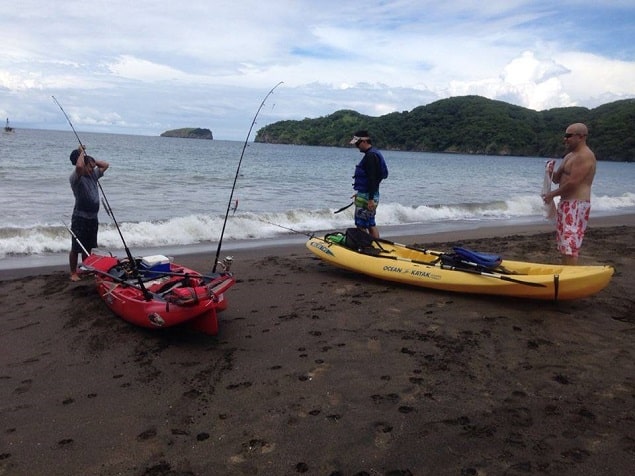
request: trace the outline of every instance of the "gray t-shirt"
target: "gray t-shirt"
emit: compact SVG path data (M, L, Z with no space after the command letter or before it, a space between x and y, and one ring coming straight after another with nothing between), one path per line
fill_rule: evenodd
M100 203L100 199L98 185L97 181L103 174L97 165L90 175L79 176L75 169L69 177L71 188L75 197L75 204L73 212L73 216L89 219L97 219Z

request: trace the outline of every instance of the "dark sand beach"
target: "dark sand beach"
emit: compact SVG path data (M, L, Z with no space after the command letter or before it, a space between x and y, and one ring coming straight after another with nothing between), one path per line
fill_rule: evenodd
M631 475L635 466L635 219L631 216L591 220L579 264L610 264L617 270L609 286L594 297L558 303L499 298L432 291L379 281L334 268L318 260L302 245L233 252L237 284L228 292L229 307L220 317L220 334L214 338L184 328L156 331L136 328L113 315L97 295L91 278L72 284L64 267L29 271L5 270L0 273L0 475L412 475ZM481 251L498 252L508 259L558 263L552 233L539 226L402 237L398 241L444 251L456 243ZM177 261L202 271L211 267L214 252L205 255L179 256Z

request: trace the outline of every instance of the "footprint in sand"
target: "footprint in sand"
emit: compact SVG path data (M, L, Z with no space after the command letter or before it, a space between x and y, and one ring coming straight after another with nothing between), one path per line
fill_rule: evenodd
M28 392L30 389L32 384L32 380L28 379L20 382L22 384L14 390L15 395L16 394L22 394Z
M157 433L156 429L148 429L137 436L137 439L141 441L150 440L148 439L154 438L157 434Z

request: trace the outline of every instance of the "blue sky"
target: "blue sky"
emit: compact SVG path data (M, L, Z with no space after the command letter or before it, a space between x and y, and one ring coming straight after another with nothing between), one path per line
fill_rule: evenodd
M211 128L216 139L244 140L261 100L276 83L283 82L261 111L254 130L274 121L320 117L344 108L375 116L407 110L447 97L475 94L538 110L569 106L593 107L619 99L635 98L635 4L634 0L597 1L575 0L436 1L421 0L313 1L191 0L184 2L160 0L61 0L22 0L12 8L4 8L0 21L0 118L8 117L14 127L66 130L69 126L51 96L57 97L78 131L157 135L166 130L183 127Z

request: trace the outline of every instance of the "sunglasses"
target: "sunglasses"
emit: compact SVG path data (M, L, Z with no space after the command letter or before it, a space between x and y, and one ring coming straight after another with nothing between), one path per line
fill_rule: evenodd
M564 136L566 138L570 138L574 136L578 135L580 134L574 133L565 133Z

